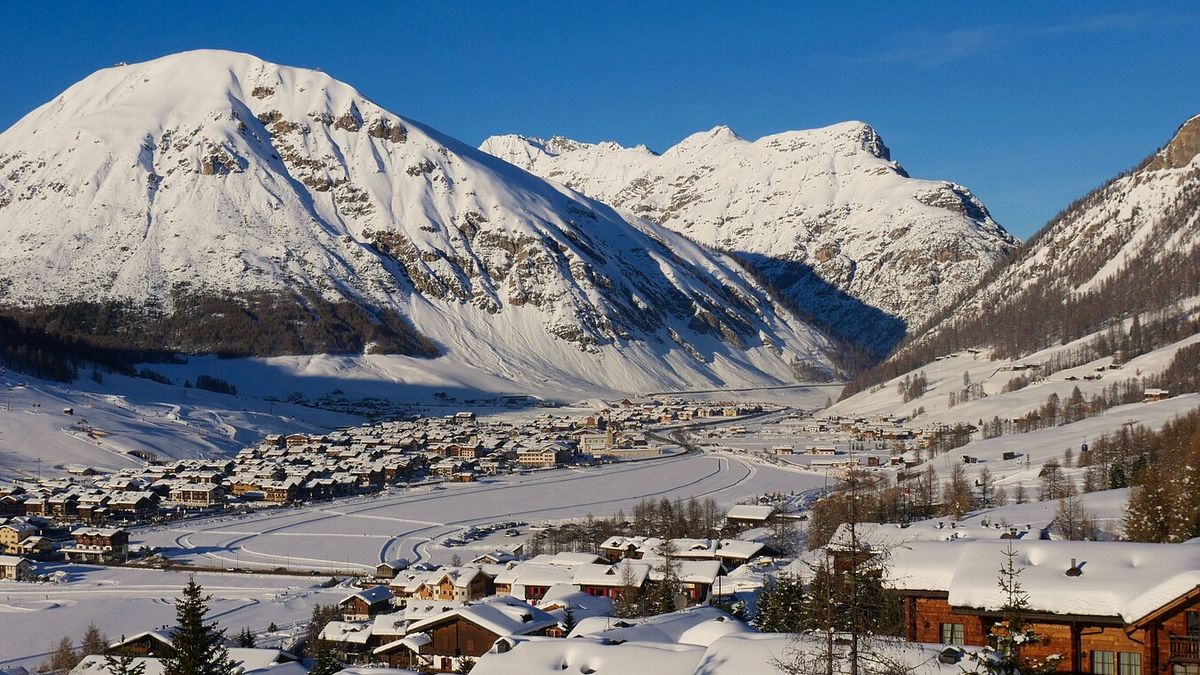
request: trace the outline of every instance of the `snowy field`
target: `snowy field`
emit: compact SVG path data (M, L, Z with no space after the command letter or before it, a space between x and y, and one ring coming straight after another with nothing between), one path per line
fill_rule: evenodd
M270 433L311 432L360 423L359 417L304 407L159 384L152 381L105 374L103 385L86 378L65 386L11 373L0 375L0 478L37 475L39 468L43 476L61 475L67 463L115 469L140 465L140 461L127 453L136 449L163 458L190 458L230 454ZM84 428L97 430L90 435ZM72 415L63 414L70 407Z
M921 397L905 403L897 391L897 382L904 377L890 380L877 390L866 390L839 402L820 415L825 416L911 415L914 410L923 407L926 411L913 421L918 424L990 421L994 416L1016 418L1042 405L1052 393L1065 402L1077 385L1087 399L1115 383L1119 384L1133 377L1143 377L1159 372L1167 366L1180 348L1200 342L1200 335L1196 335L1132 359L1115 370L1107 369L1114 362L1110 356L1077 367L1056 372L1045 379L1017 391L1000 393L1005 384L1022 373L1001 369L1016 364L1033 364L1046 362L1055 355L1089 342L1093 336L1088 336L1067 345L1051 348L1016 361L990 360L983 354L961 353L940 359L917 370L926 374L929 390ZM968 374L972 383L981 383L988 396L949 407L949 393L962 390L964 373ZM1086 381L1085 376L1100 377Z
M616 513L620 508L629 513L638 499L666 497L672 499L710 496L726 506L763 493L802 492L822 486L823 475L765 465L744 458L706 454L582 469L539 472L496 479L486 483L450 485L441 490L391 491L369 498L326 503L236 518L232 517L174 524L163 528L134 532L134 542L162 548L169 557L203 565L330 570L371 570L380 560L396 557L446 563L457 550L430 545L468 526L514 520L531 522Z
M93 620L112 639L174 624L174 600L188 580L187 573L76 565L50 564L42 566L42 572L65 571L70 579L63 584L31 584L0 580L0 668L21 665L31 668L45 661L45 656L64 634L76 642ZM314 604L336 602L350 593L343 587L324 589L318 585L326 578L291 576L201 573L194 576L212 598L212 614L231 635L246 627L262 633L274 621L280 628L291 622L307 619Z

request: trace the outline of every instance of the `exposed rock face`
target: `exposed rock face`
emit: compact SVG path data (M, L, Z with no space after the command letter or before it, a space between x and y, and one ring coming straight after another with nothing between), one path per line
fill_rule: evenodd
M822 129L782 133L749 142L723 126L691 136L659 156L644 147L626 148L614 143L587 144L556 136L548 140L510 136L489 137L480 148L518 166L655 221L701 243L739 254L743 261L764 275L804 312L882 356L904 335L905 327L919 325L978 279L1016 243L966 188L949 182L913 180L894 161L879 135L868 124L849 122Z
M598 382L626 392L673 386L794 381L795 362L829 375L834 344L790 313L774 306L765 288L728 259L651 223L622 216L609 207L528 174L417 123L399 118L322 73L269 64L247 55L202 50L99 71L26 117L0 136L0 305L44 308L79 300L155 305L169 311L182 297L233 298L257 293L320 298L336 311L343 303L408 320L451 360L514 378Z

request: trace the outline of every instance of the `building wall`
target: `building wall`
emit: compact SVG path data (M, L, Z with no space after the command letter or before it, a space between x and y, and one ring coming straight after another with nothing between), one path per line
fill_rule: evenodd
M919 598L910 598L906 605L906 622L909 627L909 639L918 642L937 644L941 642L941 623L963 624L964 642L967 645L981 646L987 644L987 631L980 616L957 614L952 611L947 600L939 598Z
M482 656L495 642L499 636L471 623L459 619L454 622L435 628L431 631L431 637L433 641L430 653L436 656L470 656L474 658Z

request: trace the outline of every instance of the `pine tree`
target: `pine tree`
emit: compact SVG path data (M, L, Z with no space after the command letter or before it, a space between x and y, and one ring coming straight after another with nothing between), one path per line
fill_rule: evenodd
M144 675L146 666L144 662L138 662L134 656L124 649L120 649L118 653L114 654L105 654L105 662L109 675ZM125 642L125 636L122 634L121 642Z
M343 669L343 665L337 657L333 644L325 640L318 639L313 643L313 647L311 653L314 663L308 675L333 675Z
M171 631L173 654L163 659L164 675L233 675L235 668L223 643L223 630L219 629L216 622L206 622L205 618L210 610L208 603L211 597L202 595L201 586L192 578L184 588L182 597L176 600L177 625Z
M569 601L564 609L563 622L563 632L569 634L574 629L577 624L573 606Z
M314 649L318 643L320 638L320 634L329 622L336 619L338 613L338 609L336 605L323 605L319 603L314 605L306 629L304 643L305 645Z
M662 558L654 569L660 578L656 583L650 598L650 611L654 614L670 613L677 610L676 599L682 592L682 583L679 576L679 566L676 556L675 544L669 539L664 539L655 549L655 553Z
M102 654L108 647L108 640L93 622L89 624L80 643L80 655L83 656Z
M1004 552L1005 560L998 573L998 585L1006 600L1000 610L1002 618L992 628L989 637L989 649L978 652L970 652L968 656L977 666L974 672L992 675L1048 675L1055 672L1062 656L1052 656L1040 662L1022 655L1024 647L1046 643L1046 638L1027 626L1026 618L1030 610L1028 593L1023 590L1019 577L1023 570L1015 564L1019 553L1013 548L1012 540L1008 540L1007 547Z
M806 618L807 598L803 582L800 578L789 574L783 574L769 582L759 594L756 605L756 613L753 623L761 632L798 632L804 625Z
M619 575L620 586L614 604L614 611L618 618L631 618L643 615L640 599L641 591L637 584L637 578L632 566L629 561L624 561L619 564L621 568Z
M234 642L241 648L251 648L255 647L255 636L248 627L244 627L237 635Z

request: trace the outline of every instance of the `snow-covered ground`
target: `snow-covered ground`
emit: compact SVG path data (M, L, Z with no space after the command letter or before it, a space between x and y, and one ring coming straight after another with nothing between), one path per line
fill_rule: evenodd
M914 420L918 424L990 421L994 416L1016 418L1042 405L1052 393L1065 402L1077 385L1087 399L1115 383L1119 384L1130 378L1147 376L1165 369L1180 348L1200 342L1200 335L1196 335L1132 359L1117 369L1108 369L1114 359L1107 357L1073 368L1056 372L1045 379L1014 392L1000 393L1003 386L1023 372L1001 369L1017 364L1036 364L1046 362L1055 355L1089 342L1092 335L1062 346L1050 348L1015 361L989 359L985 353L962 352L933 362L913 373L924 372L928 380L928 391L918 398L905 403L897 390L897 384L903 377L890 380L880 387L862 392L839 402L824 412L823 416L841 415L845 416L886 415L908 416L922 406L926 411ZM987 397L949 406L949 394L963 389L963 373L969 375L971 383L982 383ZM1082 378L1098 375L1099 379L1087 380Z
M49 564L41 566L44 572L65 571L69 580L59 584L32 584L0 580L0 667L23 665L30 668L41 663L61 638L67 636L77 643L89 623L94 622L112 639L175 624L174 601L189 578L188 573L138 569ZM223 573L197 573L194 578L212 598L211 614L232 636L244 627L262 633L272 622L283 628L287 623L307 619L314 604L337 602L350 593L342 587L320 588L327 578Z
M141 450L161 458L201 457L232 453L270 433L311 432L359 423L362 418L317 409L160 384L152 381L105 374L101 384L86 378L66 386L9 372L0 376L0 477L35 476L40 469L42 476L61 475L68 463L115 469L139 465L142 461L127 453Z
M319 504L243 517L179 523L134 534L134 542L162 548L169 557L204 565L331 570L368 570L384 559L399 557L447 562L456 551L439 547L430 552L428 545L471 525L513 520L536 521L611 514L623 508L628 514L639 499L667 497L671 499L710 496L725 505L763 493L808 491L823 484L823 475L775 467L733 456L687 455L672 458L593 468L532 473L499 478L485 483L447 485L441 490L394 491L369 498Z

